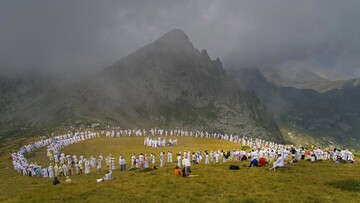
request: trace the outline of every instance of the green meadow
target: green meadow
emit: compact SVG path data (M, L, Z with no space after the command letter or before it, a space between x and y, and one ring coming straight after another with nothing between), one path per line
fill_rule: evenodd
M98 172L95 168L91 168L91 173L71 176L72 183L66 185L64 177L59 177L61 184L52 186L52 179L22 176L13 170L10 153L22 146L30 141L26 139L20 139L7 141L0 146L0 202L116 202L264 202L360 202L360 164L337 164L331 161L324 161L314 162L302 161L287 166L274 172L268 170L273 164L263 167L247 168L249 162L242 162L232 161L206 165L202 163L191 166L193 177L186 178L180 177L175 177L173 172L176 165L176 154L185 150L195 151L216 150L221 149L226 150L241 149L241 145L220 140L200 138L173 136L178 139L178 145L155 148L148 147L143 145L143 137L99 138L86 141L68 146L61 151L67 154L83 155L87 157L93 156L98 157L101 152L104 158L110 153L115 157L117 170L113 171L113 180L97 183L96 179L104 176L106 171L104 161L102 171ZM118 160L120 154L125 157L128 169L131 161L131 154L154 153L156 157L155 165L159 167L159 155L161 151L173 151L173 163L168 163L156 170L145 171L139 170L121 172L119 169ZM46 155L46 149L42 148L26 156L29 162L36 162L48 165L49 161ZM236 171L228 170L231 163L240 166L240 170Z

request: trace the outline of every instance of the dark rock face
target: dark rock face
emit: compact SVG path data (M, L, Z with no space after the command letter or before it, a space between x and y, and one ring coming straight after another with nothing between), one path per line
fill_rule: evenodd
M67 88L47 94L40 103L46 103L47 110L35 117L37 121L29 122L36 126L44 126L54 127L70 120L74 121L78 119L95 122L100 121L110 121L123 127L135 127L144 128L156 126L169 128L182 127L190 129L211 130L256 137L283 142L283 138L272 115L253 93L240 89L226 73L219 59L211 60L206 51L200 51L194 48L186 34L180 30L172 30L154 42L147 45L115 63L111 66L85 80L70 84ZM37 109L36 104L31 104L26 109Z

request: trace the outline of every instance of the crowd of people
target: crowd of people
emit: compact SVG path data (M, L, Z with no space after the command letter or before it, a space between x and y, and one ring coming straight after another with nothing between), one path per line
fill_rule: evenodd
M177 145L177 139L172 139L170 138L167 143L166 140L166 138L156 137L158 138L150 137L145 137L144 140L144 146L152 147L156 148L157 147L161 147Z
M64 147L90 139L97 139L101 137L141 136L152 135L144 138L144 146L158 147L167 145L165 136L192 136L198 138L210 138L224 140L235 143L239 143L241 149L209 151L209 150L202 151L200 150L192 152L188 150L173 155L172 151L164 152L160 153L158 159L161 168L167 163L173 163L173 157L176 157L176 171L178 168L185 177L191 173L190 164L215 164L220 162L235 161L250 161L249 167L259 166L263 166L269 163L274 163L270 170L275 170L280 167L284 167L287 161L296 162L300 160L318 161L319 160L332 160L338 163L340 162L351 163L355 162L355 157L352 152L346 149L332 149L308 148L283 145L264 140L218 133L210 133L201 131L171 130L169 131L155 128L148 131L135 129L123 130L119 129L108 129L104 131L95 132L91 131L75 132L71 132L61 135L50 135L41 137L39 141L21 147L18 152L11 153L14 168L19 174L30 176L36 176L45 178L66 177L78 174L89 174L93 170L101 171L104 162L106 169L110 173L115 170L126 171L126 161L124 156L120 155L117 162L115 156L110 154L105 157L101 154L96 158L92 156L88 158L82 155L60 153ZM137 156L134 152L130 158L130 168L150 168L150 165L156 166L156 157L154 153L146 154L141 153ZM42 165L35 162L28 163L24 155L45 147L50 163L47 165ZM177 139L168 138L171 145L177 144ZM251 148L247 152L245 147Z

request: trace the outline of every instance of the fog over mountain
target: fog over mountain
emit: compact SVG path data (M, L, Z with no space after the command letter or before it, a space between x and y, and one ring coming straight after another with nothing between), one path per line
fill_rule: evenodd
M132 128L160 126L170 128L204 129L234 133L288 143L330 146L345 146L359 149L359 122L360 108L359 104L360 72L360 1L355 0L341 1L334 0L302 1L273 0L269 1L175 1L101 1L89 0L85 1L5 0L0 2L0 139L6 139L18 135L32 135L45 132L82 127L115 125Z
M171 128L203 129L223 132L240 133L245 136L257 137L280 142L285 142L272 114L259 100L255 94L246 90L241 90L236 84L226 73L219 58L212 60L208 55L206 50L198 51L193 45L186 34L182 30L176 29L169 32L154 42L149 44L125 57L107 68L89 77L62 86L56 85L49 78L39 77L32 79L2 79L0 85L0 92L2 96L0 100L0 140L19 134L29 134L40 131L50 131L56 129L74 129L74 127L81 127L100 126L104 128L109 125L121 126L125 128L148 128L156 126Z
M167 1L163 0L147 1L114 1L110 0L100 1L91 0L75 1L17 0L2 0L0 4L0 75L16 75L34 71L59 75L63 77L74 76L79 77L94 73L110 65L115 61L150 42L172 29L179 28L190 36L195 46L205 48L212 58L220 57L225 67L248 67L265 68L269 67L292 68L308 68L323 77L333 79L347 79L360 77L360 37L360 1L355 0L339 1L335 0L301 1L274 0L268 1L209 1Z

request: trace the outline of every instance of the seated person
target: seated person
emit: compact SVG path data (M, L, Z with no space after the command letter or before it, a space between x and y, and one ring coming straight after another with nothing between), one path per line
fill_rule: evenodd
M285 166L284 157L283 157L280 155L279 154L277 161L273 163L273 167L268 170L274 170L275 172L276 168L284 167Z
M183 167L181 171L181 175L182 177L186 177L187 176L185 172L185 167Z
M180 176L181 175L181 171L179 167L180 166L176 166L174 172L175 177L176 176Z
M56 176L53 181L53 185L55 185L60 184L60 182L57 178Z
M111 180L111 175L112 175L111 171L107 171L106 175L105 176L105 180Z
M66 183L71 183L72 181L69 176L67 176L65 182Z
M258 160L257 159L253 159L250 163L249 167L258 166Z
M260 157L258 165L261 166L265 166L266 164L266 159L264 157Z

